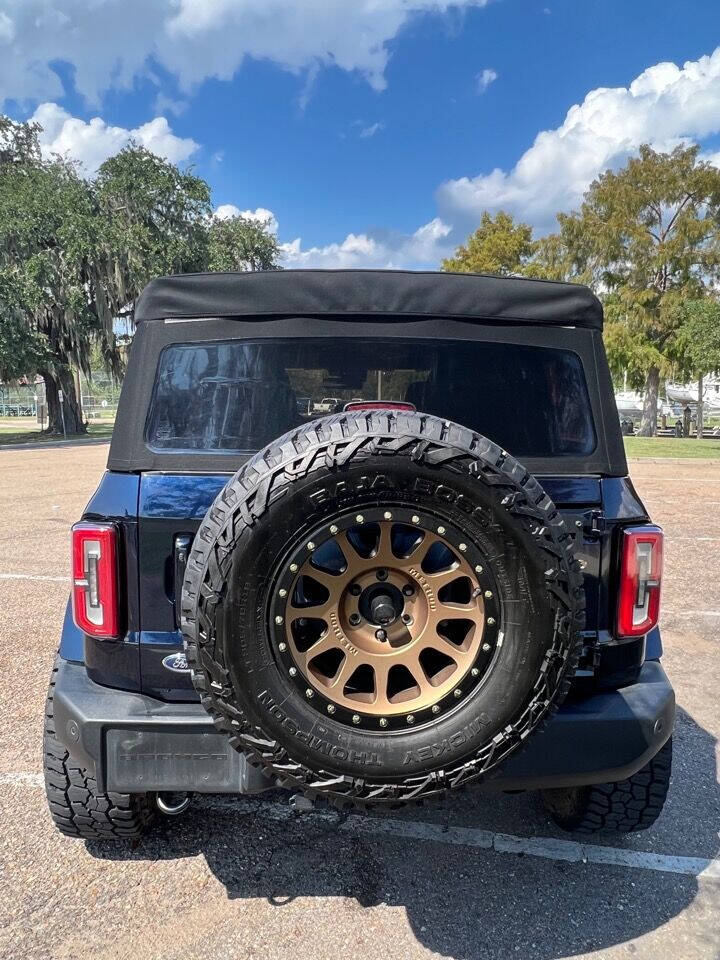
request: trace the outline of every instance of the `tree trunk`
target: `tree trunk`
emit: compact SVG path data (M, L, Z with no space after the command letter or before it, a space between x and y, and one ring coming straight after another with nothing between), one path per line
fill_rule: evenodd
M651 367L647 373L644 391L643 410L640 428L638 432L638 436L655 436L657 431L657 416L659 385L660 376L658 367Z
M703 376L700 374L698 381L698 398L696 416L696 433L697 439L702 439L703 435L704 416L703 393Z
M42 370L41 374L45 383L47 405L48 409L48 432L54 434L78 435L87 433L87 428L83 422L77 398L74 379L69 368L63 367L56 371ZM60 389L63 393L63 402L61 407L59 396Z

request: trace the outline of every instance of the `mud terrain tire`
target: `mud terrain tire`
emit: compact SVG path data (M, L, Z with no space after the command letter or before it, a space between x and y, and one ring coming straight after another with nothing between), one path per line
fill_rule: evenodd
M72 759L62 743L56 739L53 699L57 664L53 668L46 703L43 748L44 779L49 810L56 827L67 836L91 840L127 840L140 837L155 817L154 795L150 794L103 793L98 791L94 773L78 766Z
M251 458L228 482L208 511L194 539L182 589L181 625L194 683L204 706L234 746L279 783L338 805L398 804L419 800L476 781L521 746L563 700L576 665L584 613L582 575L573 554L573 538L546 492L516 459L491 441L459 425L421 414L372 411L327 416L286 434ZM418 713L378 717L358 708L356 713L345 711L295 669L284 637L283 610L300 562L332 532L350 537L350 524L380 522L385 516L442 533L456 557L480 572L474 593L488 598L483 623L489 654L443 700ZM337 635L350 656L353 648L339 628Z
M585 834L600 833L627 833L645 830L653 826L663 810L670 784L672 764L672 737L650 761L633 775L622 781L567 788L548 789L542 792L544 804L554 821L563 829Z

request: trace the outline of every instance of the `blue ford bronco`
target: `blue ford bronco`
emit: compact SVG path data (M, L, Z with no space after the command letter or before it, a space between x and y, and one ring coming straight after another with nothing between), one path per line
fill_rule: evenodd
M135 305L136 328L105 474L72 535L72 592L47 701L43 762L50 810L58 829L72 837L116 839L139 836L157 812L182 812L193 792L245 794L280 788L339 806L392 807L471 787L497 791L540 790L552 818L565 829L633 831L651 826L662 809L670 779L674 694L662 667L658 624L663 532L652 524L630 481L603 343L601 304L586 287L527 279L439 273L313 270L178 276L152 281Z

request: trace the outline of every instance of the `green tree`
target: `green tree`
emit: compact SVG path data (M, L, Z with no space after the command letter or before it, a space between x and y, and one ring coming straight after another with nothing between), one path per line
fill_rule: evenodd
M87 370L88 344L93 337L101 343L110 363L115 355L111 308L103 280L108 271L102 251L101 235L91 186L80 177L74 166L60 159L42 160L37 140L37 127L27 124L17 125L4 118L0 120L0 271L4 284L4 297L11 300L16 343L20 329L17 324L24 323L26 349L43 348L34 361L45 382L51 431L61 431L60 390L64 396L65 422L69 433L84 432L72 371L73 364Z
M684 304L681 313L681 320L677 338L677 353L684 372L698 381L697 426L697 438L702 438L704 415L703 403L704 377L708 374L720 371L720 304L714 299L705 298Z
M0 365L6 371L40 372L45 382L51 433L62 429L60 390L64 396L64 421L69 434L85 431L75 390L73 367L89 375L91 350L99 351L108 372L121 373L121 355L114 333L115 318L131 309L135 298L149 279L160 274L207 269L208 257L208 226L211 209L208 183L133 144L103 164L95 181L84 180L74 165L59 158L43 159L39 146L37 124L18 124L0 117L0 306L5 306L0 335Z
M47 338L36 329L28 327L23 310L24 298L17 279L10 270L0 269L0 381L11 381L36 372L51 360L51 356Z
M677 353L677 340L682 322L680 306L686 300L700 298L720 280L720 170L698 159L698 147L679 147L670 153L658 153L647 146L641 146L638 157L631 158L623 169L604 173L590 185L579 212L558 216L559 228L555 249L566 252L560 258L567 275L589 282L606 302L606 345L613 370L626 369L634 386L644 388L644 407L640 434L653 435L656 431L658 395L661 375L667 374Z
M238 271L242 272L279 269L280 252L277 239L267 222L236 215L230 218L213 220L209 230L209 269L213 271Z
M105 279L112 296L116 314L129 311L140 292L151 278L166 274L192 272L207 269L208 255L208 223L211 211L210 189L206 181L135 144L131 144L101 164L94 186L102 229L102 240L108 272Z
M500 210L494 218L486 211L482 214L480 226L468 239L465 245L458 247L454 257L443 260L442 267L443 271L456 272L491 273L503 275L520 274L524 272L537 246L532 237L532 228L524 223L516 223L511 215Z

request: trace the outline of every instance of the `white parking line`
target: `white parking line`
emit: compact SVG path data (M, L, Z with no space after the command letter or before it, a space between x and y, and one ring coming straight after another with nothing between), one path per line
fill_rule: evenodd
M0 785L19 785L42 786L44 783L43 774L35 773L9 772L11 773L0 773Z
M720 477L706 478L695 477L691 479L690 478L676 477L661 477L661 483L672 482L678 482L687 485L691 483L720 483ZM649 484L652 480L648 481L643 481ZM637 459L635 462L639 462Z
M685 875L720 882L720 860L712 859L658 854L546 837L521 837L473 828L441 825L429 822L370 817L354 814L340 820L340 814L321 811L312 811L302 815L311 820L337 823L338 831L367 835L400 837L407 839L493 850L497 852L579 863L595 863ZM274 820L287 821L298 816L288 807L280 804L258 803L240 799L240 805L248 811ZM233 808L237 808L239 801L233 800Z
M720 611L706 610L697 610L675 611L677 610L663 608L662 612L662 616L675 617L681 618L688 617L720 617Z
M665 537L666 542L716 542L720 541L720 537L708 536L698 536L694 537L690 536Z
M51 582L64 582L69 583L69 576L56 576L34 575L15 573L0 573L0 580L17 580L28 581Z
M424 821L383 818L353 814L348 815L322 810L312 810L299 814L286 804L265 802L241 797L215 795L204 800L203 807L230 809L280 822L290 822L301 818L313 823L324 823L334 827L338 832L371 836L382 836L494 851L498 853L520 855L574 863L607 865L683 875L720 883L720 859L670 855L591 844L549 837L522 837L475 828L443 825ZM36 773L11 772L0 775L0 786L43 786L43 776Z

